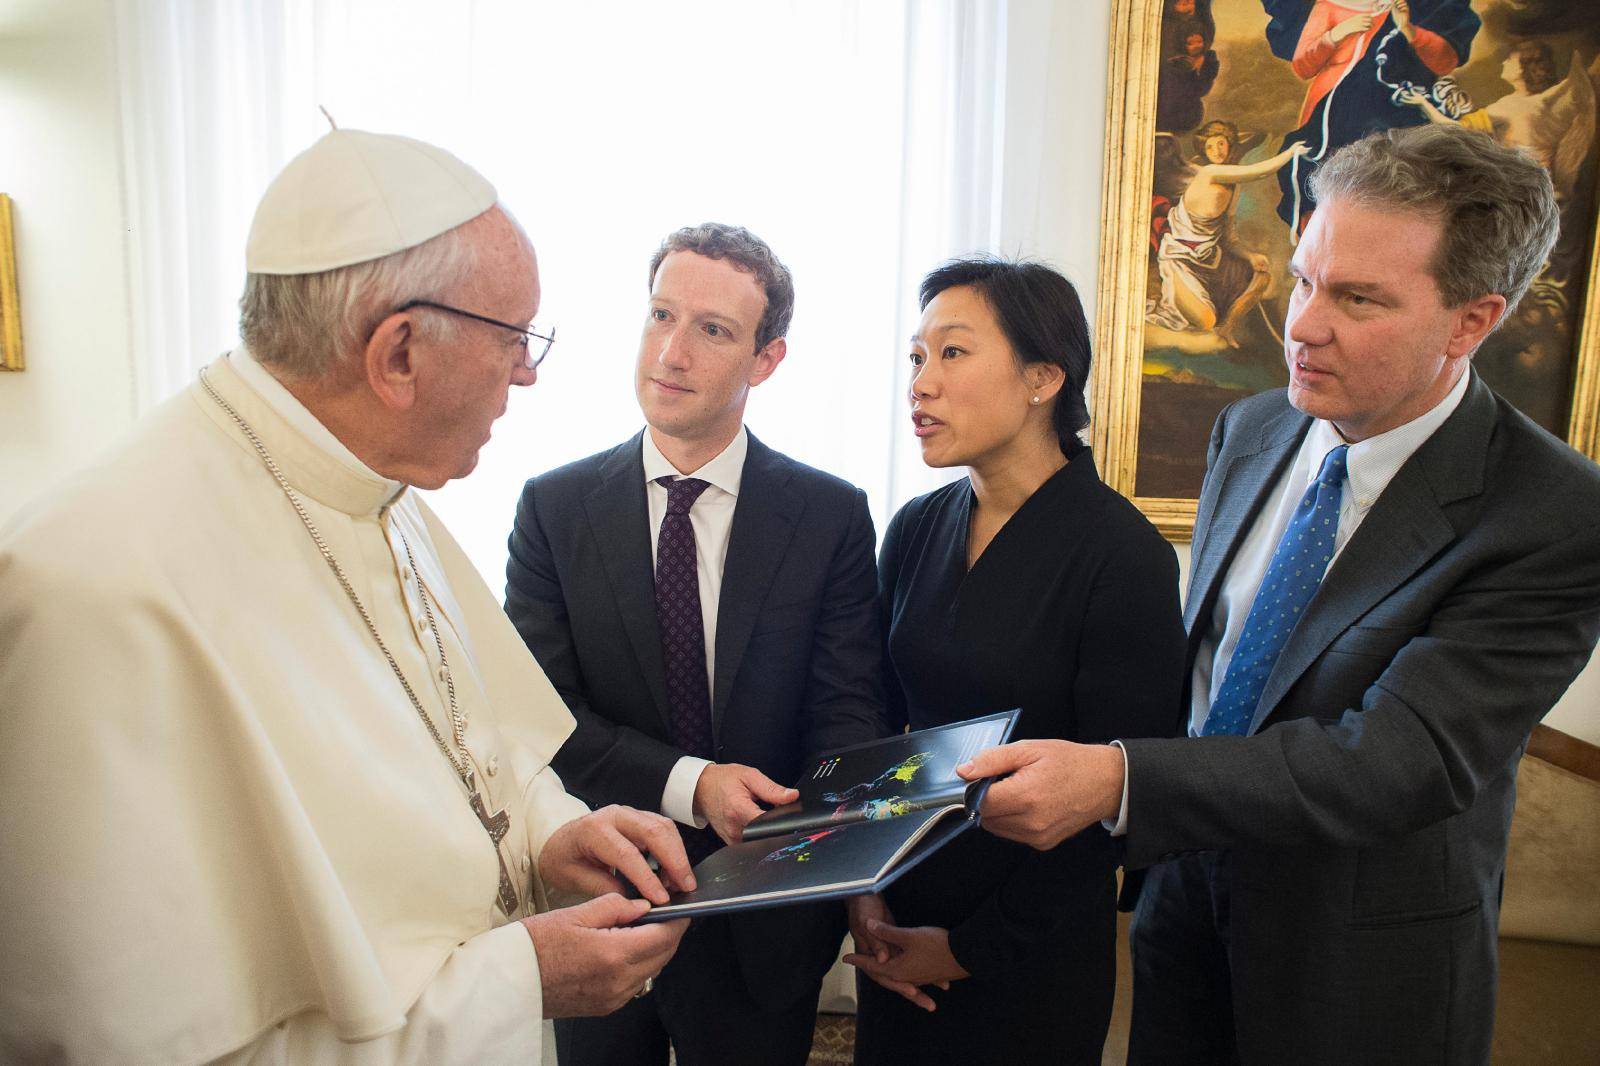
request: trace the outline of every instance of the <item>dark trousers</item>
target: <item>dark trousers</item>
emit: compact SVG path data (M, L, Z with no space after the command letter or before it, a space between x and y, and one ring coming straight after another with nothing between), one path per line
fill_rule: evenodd
M679 1066L803 1066L810 1054L821 982L792 1004L776 1012L757 1003L748 993L726 920L714 917L694 920L674 957L656 980L653 991L603 1018L556 1019L555 1026L560 1066L667 1066L671 1046Z
M1170 1064L1238 1064L1239 1058L1233 1012L1230 955L1230 867L1227 853L1203 852L1151 867L1146 877L1132 921L1130 941L1133 971L1133 1001L1128 1063L1132 1066L1166 1066Z
M1061 924L1001 972L953 981L949 990L924 988L938 1007L929 1014L859 973L855 1066L1100 1066L1114 1000L1116 953L1115 885L1110 868L1085 879L1075 900L1061 915ZM1039 902L1045 908L1067 906L1059 898Z

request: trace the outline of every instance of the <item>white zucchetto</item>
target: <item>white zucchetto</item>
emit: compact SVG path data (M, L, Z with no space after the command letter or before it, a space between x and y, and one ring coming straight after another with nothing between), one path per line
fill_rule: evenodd
M293 159L269 185L257 208L246 244L246 270L251 273L280 275L316 273L383 257L420 244L485 212L497 202L496 190L482 175L445 150L407 137L336 128Z

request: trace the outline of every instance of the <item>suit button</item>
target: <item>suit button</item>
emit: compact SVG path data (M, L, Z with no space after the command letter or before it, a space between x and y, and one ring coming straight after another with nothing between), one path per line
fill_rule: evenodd
M532 866L532 861L530 856L524 855L521 861L521 868L524 873L530 873Z
M487 774L492 777L496 775L498 771L498 755L491 755L487 761L485 768Z

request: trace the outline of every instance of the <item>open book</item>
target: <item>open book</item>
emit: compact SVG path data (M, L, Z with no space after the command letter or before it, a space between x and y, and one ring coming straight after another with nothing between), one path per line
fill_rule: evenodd
M674 894L670 903L651 909L641 923L814 901L879 891L956 835L977 824L979 806L988 781L964 782L954 771L979 751L1005 743L1022 711L1015 710L823 753L796 786L801 796L796 802L765 812L745 827L743 842L722 848L695 866L696 891Z

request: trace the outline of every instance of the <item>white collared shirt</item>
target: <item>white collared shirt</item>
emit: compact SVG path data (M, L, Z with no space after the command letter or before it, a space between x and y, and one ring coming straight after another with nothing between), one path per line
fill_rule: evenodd
M687 476L678 471L659 449L649 428L643 435L642 457L646 488L653 568L662 520L666 513L668 493L655 479L666 476L676 479L688 476L708 482L688 514L695 538L699 592L705 645L708 692L714 694L716 625L723 573L734 514L748 448L748 432L743 426L724 451ZM709 762L692 756L683 756L671 771L661 799L661 814L684 824L702 827L707 823L693 813L694 791L700 775Z
M1292 464L1279 479L1223 580L1205 637L1198 647L1191 687L1190 736L1199 735L1212 703L1212 680L1224 678L1249 612L1273 554L1301 497L1314 481L1328 452L1345 442L1332 423L1318 418L1312 423ZM1464 396L1471 374L1464 373L1445 398L1427 413L1397 428L1350 445L1331 567L1380 495L1409 458L1450 417Z
M1278 480L1224 578L1205 635L1198 646L1192 675L1189 735L1198 737L1211 708L1214 679L1224 679L1247 617L1280 539L1307 488L1315 481L1327 453L1345 441L1330 421L1314 419L1291 465ZM1470 367L1436 406L1409 423L1350 445L1342 489L1341 508L1330 569L1374 504L1404 464L1441 427L1463 400L1471 378ZM1121 811L1115 824L1106 823L1115 836L1127 832L1127 779L1125 774Z

